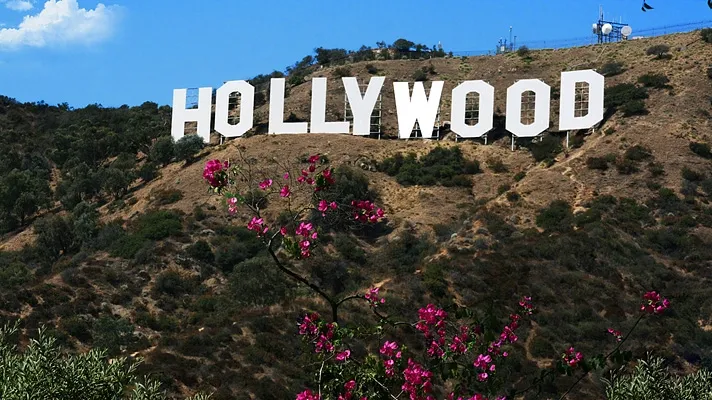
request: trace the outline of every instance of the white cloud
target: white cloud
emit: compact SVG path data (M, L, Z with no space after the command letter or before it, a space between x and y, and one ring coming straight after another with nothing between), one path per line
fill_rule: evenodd
M1 1L4 2L6 7L9 9L17 11L26 11L32 9L33 7L32 1L26 0L5 0Z
M89 44L103 41L111 36L121 13L121 7L113 5L107 6L99 2L95 9L89 9L79 8L78 0L48 0L38 14L25 16L20 24L15 28L6 28L0 29L0 49L13 49L26 46L35 47L57 46L71 44Z

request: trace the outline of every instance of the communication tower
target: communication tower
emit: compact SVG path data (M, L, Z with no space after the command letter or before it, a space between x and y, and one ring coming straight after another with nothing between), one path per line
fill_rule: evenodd
M514 51L515 46L516 36L513 36L513 28L511 25L509 28L509 41L505 38L500 38L497 45L495 53L500 54Z
M593 34L597 36L598 43L615 42L628 39L632 33L632 29L628 24L624 24L620 19L619 22L611 21L607 21L604 17L603 9L599 6L599 17L597 22L591 25Z

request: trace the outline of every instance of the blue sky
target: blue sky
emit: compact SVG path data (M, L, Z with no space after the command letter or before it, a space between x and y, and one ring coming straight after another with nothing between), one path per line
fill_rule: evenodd
M507 35L511 24L519 42L573 38L589 35L601 4L607 16L621 18L636 29L712 19L712 12L704 0L647 0L656 8L646 13L640 11L642 0L502 0L498 1L456 0L363 0L346 2L315 0L302 1L128 0L121 1L57 0L0 0L0 94L24 101L45 101L50 104L66 102L77 108L96 102L105 106L138 105L147 100L170 105L173 88L209 86L216 87L226 80L245 79L277 69L282 70L320 46L356 49L363 44L374 46L377 41L391 43L401 37L431 46L441 41L446 51L492 50L499 38Z

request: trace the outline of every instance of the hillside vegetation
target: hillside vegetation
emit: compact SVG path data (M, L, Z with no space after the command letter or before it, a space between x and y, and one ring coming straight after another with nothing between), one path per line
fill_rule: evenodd
M319 370L310 362L297 334L295 321L307 310L328 314L326 304L276 270L253 232L247 229L248 213L242 209L232 216L219 196L211 195L201 173L207 160L238 160L238 150L262 169L274 168L276 162L303 162L310 154L324 154L335 167L340 187L332 195L344 200L361 196L374 200L386 210L387 222L380 230L356 231L325 224L322 233L323 246L295 266L333 294L363 293L377 285L387 300L384 311L417 321L417 307L432 303L482 311L514 304L521 295L532 295L538 310L531 325L522 326L511 362L522 373L533 373L552 364L572 342L586 355L608 338L607 328L628 326L643 292L657 289L673 302L668 314L638 328L629 345L635 357L644 359L648 350L665 359L672 374L712 368L712 149L712 79L709 75L712 45L696 32L578 48L512 53L488 57L360 61L309 69L289 85L284 114L308 120L311 76L329 77L327 119L342 120L344 93L337 78L345 67L362 81L375 74L388 77L383 90L383 140L339 135L264 135L268 104L256 108L254 132L244 138L205 148L189 136L174 144L170 138L170 107L147 103L137 107L105 108L95 104L81 109L0 99L0 323L19 321L19 344L27 344L42 325L71 353L103 348L109 357L143 357L138 372L152 375L172 397L185 398L200 391L213 392L213 399L292 399ZM412 81L416 71L426 71L427 80L445 80L441 119L449 120L449 90L466 79L484 79L496 88L496 127L486 146L478 141L454 141L445 129L442 140L388 140L397 135L392 81ZM561 71L594 68L606 75L606 120L593 131L571 132L569 149L556 126L559 95L552 95L552 128L536 143L520 139L514 152L503 129L506 88L518 79L541 78L556 92ZM577 399L601 399L608 387L596 376L588 377L575 395ZM371 320L366 306L350 305L343 310L345 323ZM285 207L278 201L259 203L266 219L277 221ZM412 331L397 330L412 351L426 350ZM546 388L540 399L560 393L574 380L570 377ZM654 45L668 45L667 56L646 53Z

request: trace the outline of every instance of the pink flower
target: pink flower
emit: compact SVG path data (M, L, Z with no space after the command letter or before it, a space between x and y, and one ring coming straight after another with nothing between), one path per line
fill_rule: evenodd
M668 299L663 299L660 294L654 291L646 292L643 298L644 302L641 306L641 311L651 314L660 314L669 307L670 303Z
M267 179L259 183L259 187L263 190L267 190L268 188L272 186L273 181L271 179Z
M296 400L320 400L319 394L315 393L308 389L296 395Z
M238 200L236 197L233 197L227 200L228 207L228 210L230 214L235 214L237 210L237 206Z
M211 187L216 188L221 188L227 185L227 173L226 171L230 164L226 160L224 163L219 160L215 159L207 162L204 168L203 174L203 178L209 183Z
M285 180L289 179L289 175L290 177L289 173L285 173L283 176L283 180L284 178Z
M398 346L397 342L385 341L381 347L380 350L380 354L384 355L388 357L392 357L394 353L398 350Z
M290 190L288 185L283 186L280 191L280 196L285 198L290 196L291 194Z
M338 361L343 361L347 360L350 356L351 353L349 349L337 354L335 358Z
M329 205L329 207L333 210L337 209L337 203L332 201Z
M385 303L385 299L381 298L379 298L378 293L380 289L381 288L375 287L371 289L370 289L368 293L364 295L364 298L369 302L370 306L375 307L377 307L379 303L384 304Z
M316 155L309 156L308 162L311 164L313 164L319 161L320 157L317 153Z
M287 228L283 226L283 227L280 228L280 233L282 236L286 236L288 232L287 233Z
M574 347L570 347L562 356L562 358L566 364L572 367L574 367L579 363L582 361L583 357L582 353L575 350Z
M267 233L268 229L267 225L263 225L264 222L262 218L253 217L251 221L247 224L247 228L250 230L257 232L258 236L259 236L263 235Z
M344 388L346 390L350 392L351 390L352 392L356 385L356 384L355 380L350 380L349 382L345 383Z
M485 372L478 374L478 380L482 382L482 381L486 381L488 377L488 374Z
M317 206L318 211L322 212L322 216L323 216L327 215L324 213L328 210L329 206L327 202L327 201L322 199L318 204L318 208Z
M608 333L614 336L618 342L621 342L622 340L622 335L620 331L615 330L611 328L609 328L608 331Z
M310 165L308 169L310 173L311 172L314 172L316 170L316 166L313 164L311 165Z

